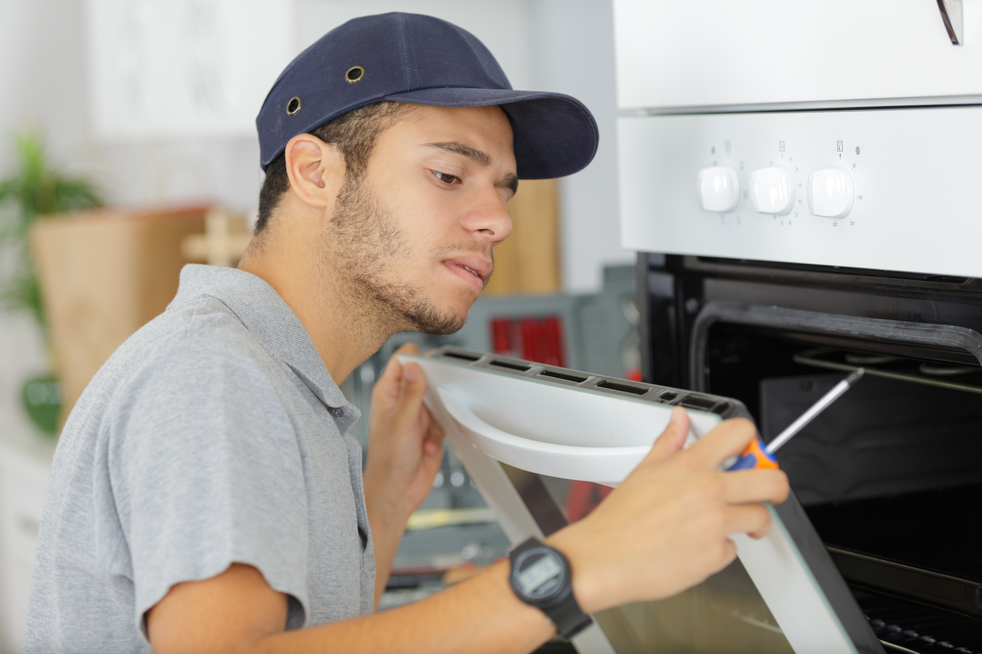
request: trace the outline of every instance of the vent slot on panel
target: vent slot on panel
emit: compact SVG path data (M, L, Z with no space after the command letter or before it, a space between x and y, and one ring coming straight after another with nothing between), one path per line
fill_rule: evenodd
M672 402L677 398L679 394L675 392L667 392L660 395L658 399L663 402Z
M531 366L522 364L499 360L494 360L490 361L491 365L508 369L523 372L530 370Z
M444 356L449 357L460 359L473 362L478 360L481 358L480 355L474 355L466 353L450 351L445 351L443 354Z
M587 377L583 377L549 370L544 370L538 374L539 376L559 379L575 383L581 383L587 380Z
M643 395L647 393L648 389L604 380L597 384L597 388L604 388L639 395Z
M708 411L717 404L717 400L693 395L691 395L684 398L679 404L684 407L689 408Z

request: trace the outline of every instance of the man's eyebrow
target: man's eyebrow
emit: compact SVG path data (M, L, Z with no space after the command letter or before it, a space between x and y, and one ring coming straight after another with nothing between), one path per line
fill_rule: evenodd
M492 162L491 157L483 152L465 144L458 142L438 142L425 144L428 147L433 147L465 156L470 159L483 166L490 166Z
M454 141L455 142L438 142L426 144L426 147L433 147L464 156L468 158L482 166L489 166L493 163L490 156L484 152L462 143ZM513 195L517 193L518 185L518 179L515 174L509 173L503 180L507 188L511 190Z

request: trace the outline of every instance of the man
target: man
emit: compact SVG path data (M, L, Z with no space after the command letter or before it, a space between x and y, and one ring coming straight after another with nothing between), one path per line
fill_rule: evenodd
M421 404L426 383L418 366L390 361L374 392L367 462L362 480L360 449L346 432L358 415L336 386L396 332L409 329L448 334L459 328L492 272L493 249L512 228L505 207L521 177L555 177L587 165L597 146L596 124L580 102L563 95L512 91L494 59L473 36L446 22L423 16L392 14L354 20L325 36L291 63L272 89L257 120L266 175L256 236L237 270L189 266L170 309L126 342L94 379L68 421L55 458L40 537L25 649L29 651L304 652L521 652L534 650L557 630L572 634L586 614L630 601L668 597L720 570L736 556L729 533L764 534L770 522L762 501L783 501L789 489L781 471L717 472L756 435L748 421L729 421L683 452L689 422L680 408L643 463L593 514L546 539L572 569L561 611L538 608L517 586L507 561L426 601L373 615L407 519L425 498L442 456L442 434Z

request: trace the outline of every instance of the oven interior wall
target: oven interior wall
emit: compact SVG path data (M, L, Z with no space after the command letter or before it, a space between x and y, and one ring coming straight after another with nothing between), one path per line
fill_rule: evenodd
M949 643L966 651L982 651L982 552L977 508L982 502L982 367L951 363L949 354L936 361L930 348L919 350L906 344L891 355L889 343L853 341L836 350L815 348L815 335L719 322L710 329L705 374L709 392L742 400L756 419L765 442L773 438L847 374L827 367L861 366L894 379L868 374L786 445L777 455L809 517L882 639L907 646L933 647L929 641Z

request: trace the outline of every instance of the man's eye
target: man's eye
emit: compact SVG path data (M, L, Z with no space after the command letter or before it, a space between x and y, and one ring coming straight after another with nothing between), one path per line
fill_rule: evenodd
M431 171L433 174L435 176L441 181L448 184L454 184L459 183L462 181L459 177L445 173L437 171Z

